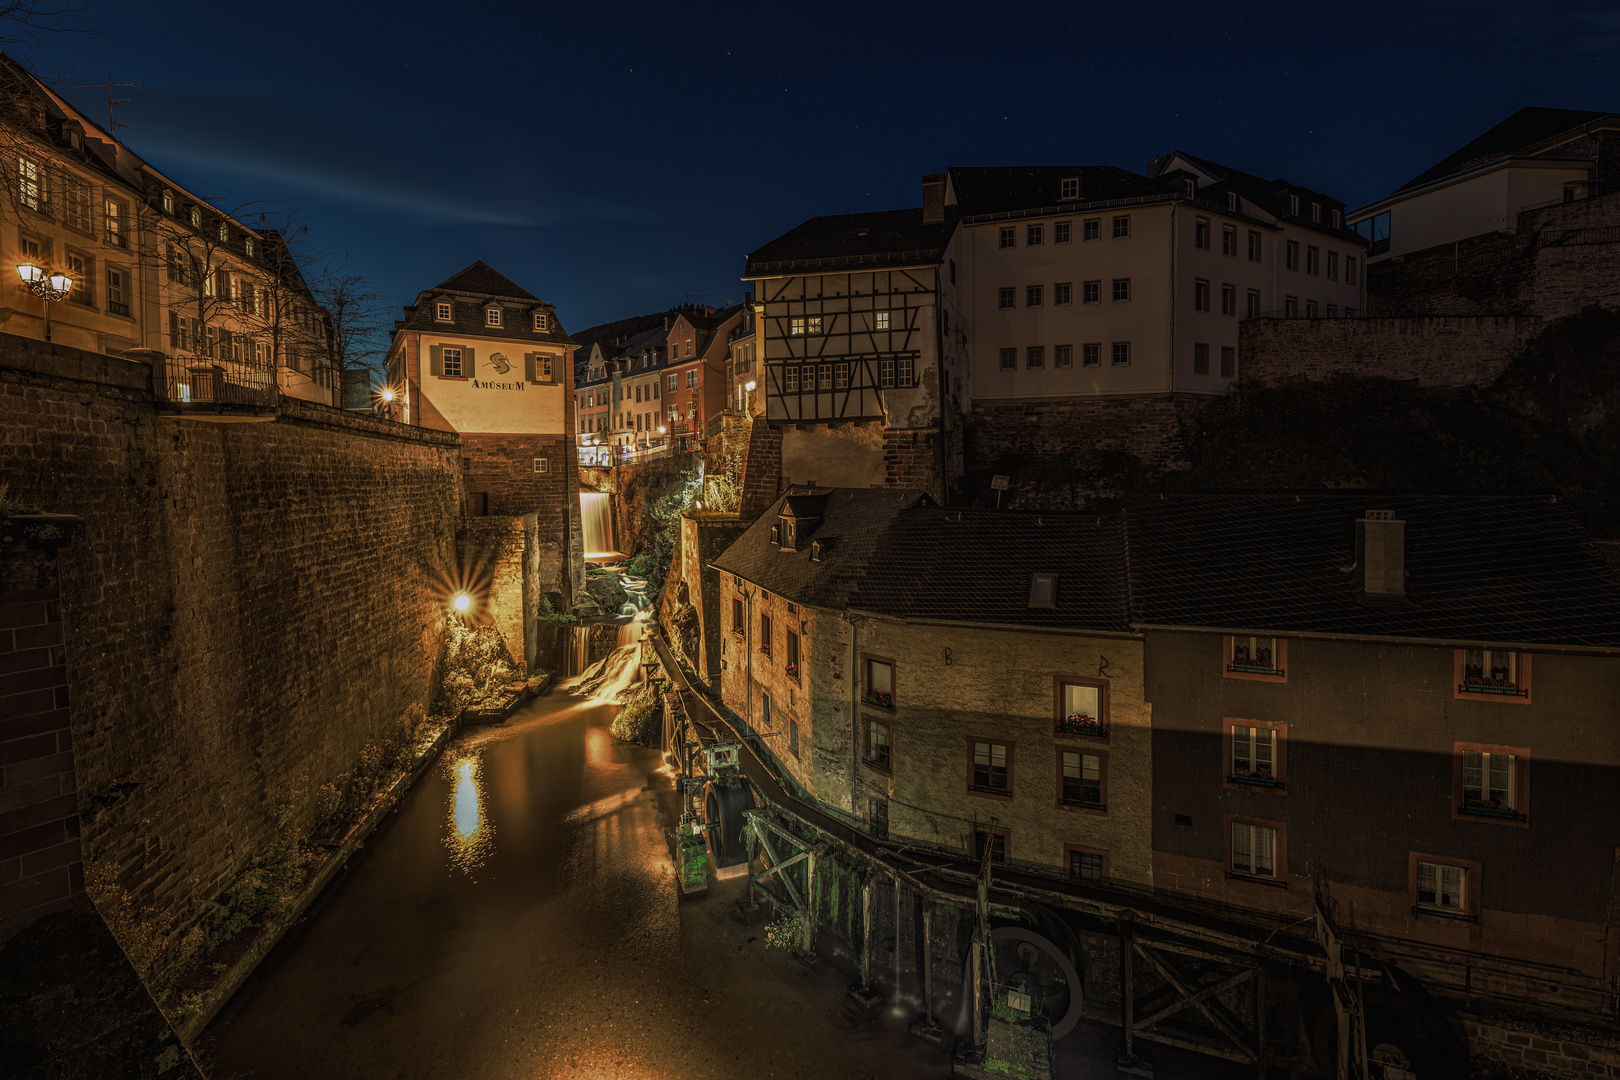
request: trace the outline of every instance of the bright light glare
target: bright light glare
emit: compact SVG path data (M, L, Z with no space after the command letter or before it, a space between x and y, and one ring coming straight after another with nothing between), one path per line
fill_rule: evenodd
M394 391L390 388L384 390L382 394L383 400L386 402L393 402L395 395Z
M470 608L470 597L465 593L458 593L454 599L454 606L457 611L465 612Z

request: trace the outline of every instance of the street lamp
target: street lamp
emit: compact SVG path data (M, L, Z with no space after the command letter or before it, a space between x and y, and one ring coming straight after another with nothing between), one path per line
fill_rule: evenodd
M466 592L461 592L456 594L453 600L453 606L457 612L465 612L469 610L471 602L470 596Z
M64 299L72 290L73 280L71 276L62 272L48 273L39 266L25 263L17 265L16 269L24 285L34 294L44 300L45 340L51 342L50 319L50 304Z

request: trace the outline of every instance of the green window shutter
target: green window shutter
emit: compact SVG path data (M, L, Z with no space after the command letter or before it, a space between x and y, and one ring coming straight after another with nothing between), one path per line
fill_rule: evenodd
M524 354L525 370L525 379L529 382L536 382L536 356L533 352Z
M430 347L430 374L433 376L441 376L443 372L442 365L442 346L435 345Z
M463 348L463 376L470 379L475 377L476 373L474 354L474 350L470 347Z

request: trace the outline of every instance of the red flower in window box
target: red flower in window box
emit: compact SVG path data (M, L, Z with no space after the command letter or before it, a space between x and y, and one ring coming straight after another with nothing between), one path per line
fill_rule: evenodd
M868 691L864 696L864 700L868 703L880 706L886 708L892 708L892 693L875 691Z
M1098 718L1085 714L1071 714L1064 717L1059 726L1059 730L1065 733L1096 735L1102 734L1102 724Z
M785 666L785 673L790 677L797 679L799 676L799 666L796 664L790 663Z

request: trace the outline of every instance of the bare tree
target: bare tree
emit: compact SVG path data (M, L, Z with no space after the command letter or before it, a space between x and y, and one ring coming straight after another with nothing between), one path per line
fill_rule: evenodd
M341 387L348 372L375 372L381 370L381 362L389 347L389 317L393 307L389 295L372 279L349 271L347 265L325 268L312 284L312 294L325 310L331 337L331 360Z
M80 0L0 0L0 44L39 43L45 36L66 33L86 33L91 31L65 24L66 20L88 10L89 4Z

